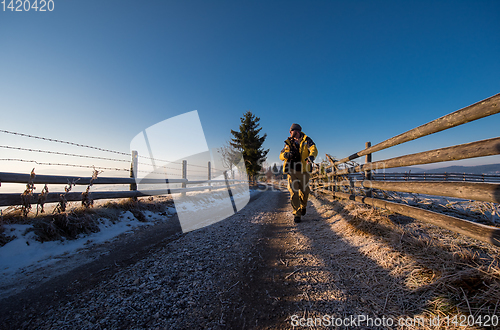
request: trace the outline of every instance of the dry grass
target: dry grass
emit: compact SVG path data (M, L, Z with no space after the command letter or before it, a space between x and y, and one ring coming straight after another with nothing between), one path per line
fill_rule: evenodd
M130 211L140 221L148 221L142 211L147 210L159 213L167 216L166 208L173 206L173 202L170 196L159 196L157 197L150 197L140 198L136 200L132 199L128 199L101 201L96 201L91 209L86 205L82 205L78 202L70 203L63 203L65 211L61 211L61 204L47 206L48 212L44 214L32 213L25 215L25 208L21 207L10 207L3 211L0 226L0 246L4 245L14 238L4 234L3 224L31 224L38 240L42 242L65 239L75 239L81 234L88 234L99 231L99 221L103 218L116 222L124 211Z
M59 213L38 219L33 224L33 228L38 240L42 242L47 241L61 240L62 238L69 239L76 239L81 234L88 234L98 232L99 228L97 219L87 214Z
M6 244L15 238L16 237L9 236L5 234L5 230L4 230L3 226L0 225L0 246L2 246Z
M31 201L33 194L33 192L35 188L33 182L35 175L34 168L31 172L29 182L27 183L25 191L21 194L22 205L21 209L24 216L27 216L31 209L32 208Z
M350 201L330 201L319 197L321 205L317 210L322 217L330 219L334 231L346 239L362 253L376 262L377 267L382 267L390 276L383 290L370 296L376 306L384 306L385 312L400 317L423 317L428 318L440 316L441 324L434 327L418 327L423 329L454 328L445 324L445 318L462 315L484 316L500 313L500 277L499 248L488 244L465 237L426 223L391 213L385 210L375 209L367 205ZM375 274L376 269L367 269L368 265L350 265L350 267L358 267L366 273ZM385 296L382 292L389 292Z

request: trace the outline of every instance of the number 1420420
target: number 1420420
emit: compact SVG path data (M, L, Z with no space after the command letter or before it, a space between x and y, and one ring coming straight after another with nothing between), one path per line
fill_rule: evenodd
M34 11L42 11L40 12L49 11L54 11L55 4L53 0L4 0L0 2L2 6L3 11L21 12Z

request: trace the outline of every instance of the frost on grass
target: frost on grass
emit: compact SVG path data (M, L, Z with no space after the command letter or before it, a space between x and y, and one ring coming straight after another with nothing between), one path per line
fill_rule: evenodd
M68 207L65 213L58 213L37 217L25 218L21 216L15 217L10 216L4 217L5 222L0 233L0 273L3 277L2 282L13 279L20 272L30 271L54 262L58 260L58 256L72 254L90 244L99 244L144 225L167 221L175 211L170 197L160 197L136 200L114 200L100 203L90 210L82 206ZM12 210L8 214L19 214L19 210Z
M32 207L31 202L35 188L33 181L36 175L35 174L34 167L31 172L29 182L27 183L25 191L21 194L22 210L23 216L27 216L30 211Z
M500 226L500 205L497 203L461 199L457 198L421 194L396 192L373 189L372 192L374 198L378 198L405 204L445 214L492 226ZM339 186L339 188L342 192L359 195L364 195L365 191L360 188Z
M156 221L167 218L176 212L171 198L159 196L156 200L152 197L141 199L137 201L131 199L103 201L97 206L93 208L89 208L80 205L76 202L72 203L65 201L54 206L49 206L50 212L42 214L32 214L25 217L23 208L17 207L10 207L2 212L2 223L0 223L0 247L6 244L14 238L5 227L11 224L24 224L29 225L28 231L33 232L37 241L42 242L68 240L76 239L83 235L89 235L100 231L101 219L108 219L114 223L121 221L122 216L125 212L129 212L133 218L141 222ZM67 191L71 190L72 183L66 186ZM60 200L65 200L63 195Z
M438 212L449 215L463 218L487 225L500 226L500 213L499 204L489 202L468 200L446 197L418 194L381 191L375 190L376 197L385 199Z
M332 228L344 239L354 246L358 247L361 252L386 270L391 275L392 281L390 288L386 288L386 293L373 296L374 303L384 307L385 312L398 317L442 318L463 315L491 315L498 312L500 301L500 269L499 248L414 219L392 213L386 210L379 209L360 203L349 201L332 201L318 198L318 212L331 223ZM424 202L430 203L426 196L414 196L406 195L406 202L420 206ZM465 204L460 203L444 204L445 198L438 202L447 207ZM371 271L366 264L357 266L365 272ZM444 322L435 328L445 326ZM474 210L468 207L464 210Z

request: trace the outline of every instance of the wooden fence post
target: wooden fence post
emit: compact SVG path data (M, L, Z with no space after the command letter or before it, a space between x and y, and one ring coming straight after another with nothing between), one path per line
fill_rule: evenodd
M335 177L328 177L329 179L329 183L331 187L330 191L335 192L336 190L336 184ZM335 168L332 168L332 171L335 171ZM327 173L326 174L327 176Z
M207 177L208 181L209 191L212 191L211 184L211 163L212 162L208 161L208 179Z
M371 185L372 176L372 172L369 170L370 171L365 171L365 181L369 181ZM372 161L372 154L367 154L365 157L365 164L373 162ZM370 188L365 188L365 192L367 197L372 197L372 189ZM371 142L366 142L365 145L366 150L367 148L371 147Z
M133 150L131 154L132 156L130 172L130 178L136 178L136 174L138 169L138 152L134 150ZM137 191L137 186L136 182L130 184L130 191ZM137 199L137 197L132 197L132 198L135 202Z
M185 160L183 160L182 165L182 179L187 179L187 161ZM184 181L181 185L181 188L186 188L187 186L185 182ZM187 193L183 192L181 194L182 197L185 197Z

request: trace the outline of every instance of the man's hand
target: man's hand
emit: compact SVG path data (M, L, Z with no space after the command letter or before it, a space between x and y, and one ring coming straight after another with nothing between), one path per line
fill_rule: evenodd
M292 156L291 152L285 152L283 155L285 159L289 160L293 157Z

